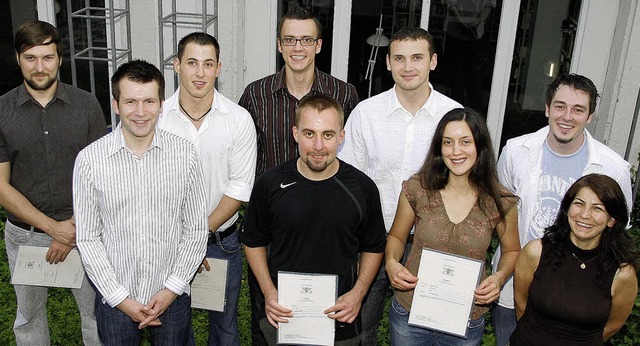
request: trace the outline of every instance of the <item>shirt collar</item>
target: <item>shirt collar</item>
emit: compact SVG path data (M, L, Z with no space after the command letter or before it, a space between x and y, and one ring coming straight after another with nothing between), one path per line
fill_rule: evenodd
M275 74L275 83L273 89L273 93L280 90L284 90L288 92L288 89L286 85L286 67L284 67ZM311 92L319 93L324 94L324 91L328 88L318 79L319 71L316 66L314 68L314 79L310 91Z
M390 93L387 104L387 110L386 115L387 117L397 110L400 109L407 113L409 113L402 105L399 100L397 94L397 85L394 86ZM429 87L431 92L429 97L426 101L416 113L416 116L421 110L425 110L429 115L433 117L433 114L437 114L437 104L436 97L434 97L435 91L429 82Z
M130 151L126 146L126 142L124 138L122 127L122 123L120 121L117 126L113 131L114 139L111 143L111 146L108 151L108 155L112 156L116 154L122 150ZM162 149L164 143L163 136L163 131L157 128L157 125L155 131L150 148L146 151L149 151L154 148Z
M179 86L174 95L176 96L167 99L163 105L163 114L174 114L178 117L186 121L190 121L186 116L182 115L179 109L179 98L180 88ZM226 114L230 111L222 99L222 95L214 88L214 96L213 101L211 107L212 114L204 118L204 122L208 120L206 119L218 112Z
M65 86L62 82L58 80L57 83L56 90L52 99L49 103L56 99L59 99L65 103L69 104L69 97ZM32 101L39 104L28 91L23 80L23 82L18 88L18 104L21 105L28 101Z

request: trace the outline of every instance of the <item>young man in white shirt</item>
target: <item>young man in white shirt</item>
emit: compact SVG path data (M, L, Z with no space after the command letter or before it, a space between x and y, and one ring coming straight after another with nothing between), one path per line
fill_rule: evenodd
M252 118L247 111L219 93L215 88L215 80L220 71L219 44L213 36L203 32L193 32L182 38L178 46L178 54L173 63L175 72L179 75L179 88L164 104L158 127L187 139L195 145L201 159L207 193L207 205L209 234L207 258L215 258L227 261L227 277L224 312L209 311L209 345L219 345L240 346L240 337L237 326L237 311L242 272L242 262L241 247L236 229L239 209L243 202L248 202L255 177L257 144L255 128ZM205 258L204 265L209 270L209 264Z
M429 73L437 67L437 57L432 36L425 29L408 27L398 31L392 36L387 57L387 68L391 73L396 85L392 89L360 102L352 112L345 126L345 140L338 153L339 158L361 170L374 180L380 192L386 231L390 230L398 203L402 182L418 171L424 162L437 124L443 115L452 109L463 106L433 89L429 82ZM363 325L363 345L376 345L377 326L381 317L383 304L389 285L383 262L382 267L363 305L362 311Z
M114 130L80 152L75 164L73 182L73 195L78 247L86 272L96 288L96 318L100 340L105 345L120 345L141 344L141 329L149 327L153 345L183 345L187 343L191 332L190 283L205 254L207 233L204 186L199 158L193 144L183 138L156 128L164 97L164 78L156 67L144 61L134 60L119 67L112 77L113 107L121 122Z
M535 132L509 140L501 153L498 163L498 173L501 183L521 198L518 220L521 246L526 245L529 241L541 238L546 228L554 222L561 201L568 188L579 178L586 174L595 173L608 175L619 183L626 198L629 211L632 207L632 195L630 173L630 165L615 152L592 137L585 127L593 120L598 94L596 87L588 77L574 74L560 76L548 86L545 110L549 125ZM516 324L513 296L513 280L509 279L504 285L497 305L492 309L492 314L498 346L507 345ZM493 260L494 266L499 260L499 250Z

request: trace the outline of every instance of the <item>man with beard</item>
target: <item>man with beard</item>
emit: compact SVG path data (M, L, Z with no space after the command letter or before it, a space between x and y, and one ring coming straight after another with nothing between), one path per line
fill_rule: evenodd
M341 106L333 98L323 95L309 95L302 99L296 113L293 136L298 145L299 157L264 173L258 179L253 189L240 236L247 259L265 298L265 308L259 324L268 344L275 345L277 323L286 323L288 318L294 317L291 310L278 304L277 277L278 271L330 274L338 275L338 297L334 306L326 307L325 314L336 321L335 330L336 345L359 345L361 332L360 309L363 300L380 267L385 244L385 232L378 190L371 179L350 165L336 159L337 148L344 139L344 114Z
M91 94L58 81L58 71L62 61L59 31L47 22L34 21L22 24L16 33L15 42L16 57L24 79L24 83L0 97L0 203L8 212L8 219L5 225L5 239L7 255L12 276L20 246L35 246L49 248L45 259L52 264L63 262L75 245L76 237L72 203L72 174L75 158L80 150L106 133L105 119L99 103ZM14 285L17 301L17 316L13 327L17 345L50 345L46 305L48 288L40 286ZM99 345L94 309L95 292L85 276L80 289L71 289L80 311L83 340L86 345Z

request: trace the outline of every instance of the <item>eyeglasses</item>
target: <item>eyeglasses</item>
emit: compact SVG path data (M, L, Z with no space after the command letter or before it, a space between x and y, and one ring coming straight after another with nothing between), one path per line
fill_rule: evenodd
M295 46L299 41L302 46L311 46L315 44L318 39L317 38L307 37L298 38L292 37L284 37L280 39L281 44L285 46Z

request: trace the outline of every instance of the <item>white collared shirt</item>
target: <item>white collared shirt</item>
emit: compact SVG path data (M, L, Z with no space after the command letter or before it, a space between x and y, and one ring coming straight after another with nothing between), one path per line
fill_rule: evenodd
M256 169L257 145L255 126L250 114L243 108L234 103L214 89L214 96L211 110L203 120L198 130L179 108L179 88L173 95L164 102L163 111L158 122L158 127L187 139L196 146L201 160L208 197L207 209L209 214L216 208L223 195L244 202L248 202L254 181ZM239 216L236 212L233 217L227 220L219 229L221 231L233 225Z
M338 153L338 157L354 166L369 176L379 188L386 229L389 233L394 218L403 182L419 171L426 158L436 126L444 114L455 108L462 108L460 104L438 92L429 85L431 93L424 105L413 115L401 106L394 88L359 103L350 115L345 127L345 139Z
M178 295L190 292L189 283L205 255L208 231L205 204L205 193L200 163L194 146L184 139L156 128L152 144L142 158L138 158L126 146L120 125L111 133L94 142L79 153L75 163L73 179L73 194L77 245L87 274L103 297L105 302L114 308L128 297L145 305L159 291L166 288Z

